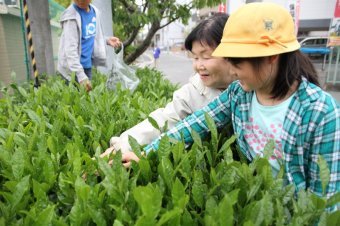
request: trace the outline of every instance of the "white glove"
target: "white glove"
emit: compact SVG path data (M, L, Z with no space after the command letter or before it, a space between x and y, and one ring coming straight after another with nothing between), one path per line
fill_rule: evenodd
M128 142L129 141L127 141L120 137L111 137L110 142L110 146L116 151L121 151L122 153L126 153L131 151L131 148Z

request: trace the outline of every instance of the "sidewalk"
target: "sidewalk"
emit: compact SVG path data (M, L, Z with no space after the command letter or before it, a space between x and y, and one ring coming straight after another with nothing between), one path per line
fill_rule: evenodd
M322 63L313 62L319 76L319 80L322 88L326 90L325 91L329 93L340 103L340 86L338 85L333 85L329 83L326 84L328 65L327 64L324 70L322 70Z
M158 65L156 69L164 74L165 78L169 79L172 83L182 85L187 83L190 76L194 75L194 71L192 65L192 60L187 57L185 51L171 52L163 51L160 56ZM324 70L322 70L322 62L315 61L314 64L319 76L319 80L322 88L326 88L326 92L330 93L340 104L340 86L325 85L328 66L326 64ZM148 50L138 59L136 65L140 67L153 67L153 61L152 52Z

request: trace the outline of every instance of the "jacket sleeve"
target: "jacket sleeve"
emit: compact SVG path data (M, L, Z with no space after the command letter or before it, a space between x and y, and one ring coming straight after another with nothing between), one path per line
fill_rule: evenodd
M206 104L203 100L204 97L199 93L193 85L189 83L183 86L178 90L174 92L173 96L173 100L169 103L163 108L158 109L151 113L150 113L149 117L153 118L158 124L159 128L163 128L167 121L168 125L168 129L174 127L177 122L194 112L194 111L198 109L192 109L192 105L190 103L194 101L202 101L202 107ZM129 135L136 139L139 144L142 145L149 144L153 140L158 137L161 133L158 129L154 128L148 120L146 119L138 124L121 134L118 140L114 139L115 140L114 145L111 141L111 145L115 146L115 150L120 150L123 152L132 150L128 142L128 137Z
M322 120L318 124L312 136L312 143L311 147L309 151L309 159L308 163L309 173L308 177L309 185L309 189L314 193L322 197L323 191L327 198L329 198L334 195L340 191L340 163L339 159L340 147L340 107L335 103L328 100L323 103L319 104L318 109L322 109L324 114L319 113L319 117L322 117ZM330 175L329 180L324 192L323 190L320 173L320 166L318 165L319 155L323 158L327 164ZM328 209L332 211L340 209L340 203L337 204ZM328 106L323 109L319 106Z
M87 79L87 77L82 66L80 62L79 48L81 48L79 43L80 37L79 30L77 26L76 20L67 20L62 23L63 29L63 33L65 41L65 50L64 48L66 60L70 71L75 73L79 82L83 81L83 80Z
M230 102L229 93L225 91L206 106L203 108L196 111L181 121L172 128L165 133L161 134L158 138L154 140L148 145L144 147L144 151L148 154L152 150L158 150L161 137L165 135L176 140L181 140L182 138L187 145L192 144L193 140L191 135L191 131L194 130L202 138L206 137L209 132L209 127L207 126L207 122L205 118L206 113L211 116L215 123L217 128L221 128L230 122L231 120Z

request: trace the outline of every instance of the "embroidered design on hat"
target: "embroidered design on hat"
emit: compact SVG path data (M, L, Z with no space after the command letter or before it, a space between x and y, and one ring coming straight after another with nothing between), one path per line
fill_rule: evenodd
M269 31L272 30L273 30L273 20L264 20L264 26L265 30Z

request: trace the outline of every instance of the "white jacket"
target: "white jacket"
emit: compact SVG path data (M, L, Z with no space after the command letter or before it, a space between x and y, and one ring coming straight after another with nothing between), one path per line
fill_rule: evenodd
M63 31L60 39L58 57L58 70L66 80L71 80L70 74L74 72L79 82L87 78L83 68L80 62L81 50L81 17L72 4L63 12L60 21ZM107 39L104 35L102 28L100 17L100 13L98 9L91 4L96 14L96 33L94 45L94 49L92 57L92 62L93 66L106 66L106 43Z
M168 103L165 108L161 108L154 111L149 116L156 120L160 128L164 127L165 123L168 122L168 129L172 128L178 122L195 111L202 108L221 93L221 90L204 86L198 74L197 74L190 78L189 82L174 92L172 102ZM153 127L150 122L146 119L123 133L118 137L111 137L110 142L111 146L113 146L115 150L121 150L122 152L131 151L131 148L128 141L128 137L129 135L135 138L140 145L148 144L160 135L160 131Z

